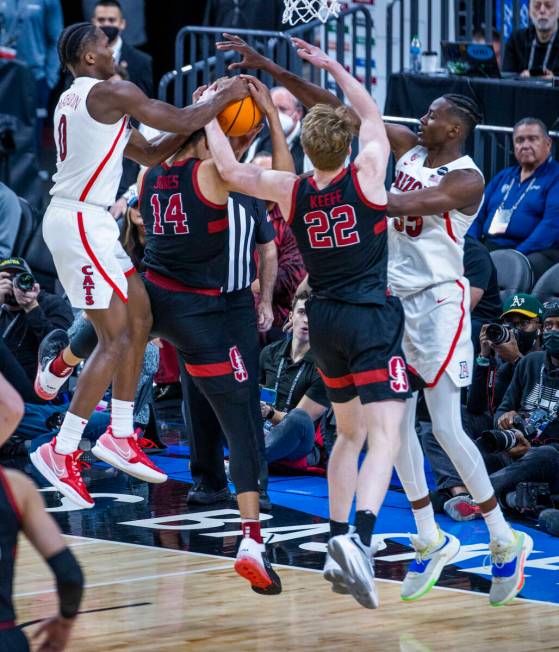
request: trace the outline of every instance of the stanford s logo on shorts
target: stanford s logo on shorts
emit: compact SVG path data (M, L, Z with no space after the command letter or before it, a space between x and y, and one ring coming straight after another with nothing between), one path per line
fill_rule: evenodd
M391 380L390 381L390 387L393 392L402 393L409 391L409 383L406 369L406 365L402 357L398 356L394 356L389 360L388 369Z
M88 306L94 305L95 301L92 295L92 292L95 287L95 283L93 279L93 270L91 265L84 265L81 270L84 275L84 278L82 286L84 290L85 296L85 301Z
M237 347L235 345L229 349L229 355L231 363L233 368L235 380L240 383L248 380L248 373L241 354Z

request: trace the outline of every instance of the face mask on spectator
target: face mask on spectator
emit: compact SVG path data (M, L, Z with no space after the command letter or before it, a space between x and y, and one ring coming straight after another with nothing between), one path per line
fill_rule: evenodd
M294 126L294 120L288 115L280 111L279 116L280 121L284 135L288 135L292 130Z
M543 336L543 344L545 349L551 356L555 357L559 357L559 331L553 331L545 332Z
M518 346L520 352L524 355L530 352L534 345L536 339L539 333L539 331L526 332L518 328L513 329L513 330Z
M104 32L108 39L109 43L112 43L118 36L120 32L119 28L114 26L102 26L100 29Z

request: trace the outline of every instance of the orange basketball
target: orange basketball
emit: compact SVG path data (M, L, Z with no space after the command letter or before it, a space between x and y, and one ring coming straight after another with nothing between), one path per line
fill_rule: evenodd
M219 123L226 135L234 137L245 135L257 126L262 121L262 113L251 96L247 96L242 100L234 102L227 106L218 116Z

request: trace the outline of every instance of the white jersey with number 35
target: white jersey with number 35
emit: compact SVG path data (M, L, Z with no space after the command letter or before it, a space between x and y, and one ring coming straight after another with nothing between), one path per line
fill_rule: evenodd
M438 215L397 217L389 219L388 234L389 249L388 272L388 284L392 291L399 296L408 296L433 285L459 279L463 276L463 255L464 237L476 215L466 215L455 209ZM396 176L390 192L396 194L437 186L448 173L455 170L468 169L476 170L483 177L482 173L469 156L464 156L436 169L423 166L427 156L427 149L418 145L404 154L396 163Z
M103 124L94 119L88 111L86 104L89 92L100 80L89 77L77 77L71 87L61 95L55 110L54 119L54 133L57 150L57 171L53 177L54 185L50 192L53 196L69 200L85 202L106 208L114 203L122 172L123 154L131 133L130 121L127 115L113 124Z

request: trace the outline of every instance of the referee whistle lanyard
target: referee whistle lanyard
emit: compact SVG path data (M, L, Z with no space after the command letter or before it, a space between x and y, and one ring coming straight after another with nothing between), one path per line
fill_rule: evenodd
M284 409L285 412L289 412L289 409L292 401L294 390L301 375L303 371L304 365L304 360L302 360L298 371L291 385L288 395L286 403ZM277 372L275 385L274 389L277 397L277 393L281 376L285 363L285 357L282 357Z
M542 66L543 69L546 70L554 43L557 35L557 31L555 31L547 45L546 52ZM537 37L534 37L532 42L531 47L528 64L528 70L532 70L535 56L535 51L538 44Z

